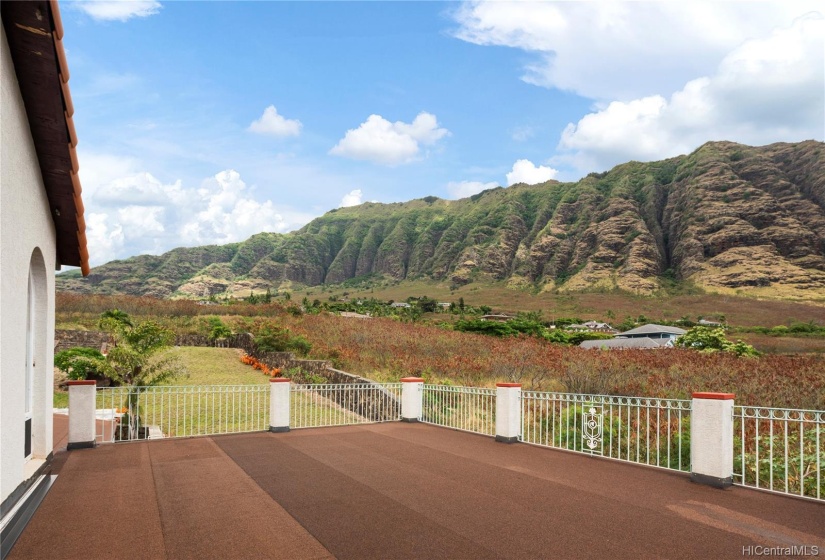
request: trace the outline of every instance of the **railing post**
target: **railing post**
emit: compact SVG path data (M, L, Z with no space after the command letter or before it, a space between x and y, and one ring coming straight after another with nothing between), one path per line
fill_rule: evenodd
M495 440L500 442L511 443L518 441L521 425L521 416L522 412L521 401L521 384L515 383L496 383L496 433Z
M269 431L277 433L290 431L290 379L282 378L270 378L270 424Z
M401 378L402 386L401 411L401 421L406 422L417 422L421 419L423 410L423 387L424 379L416 377Z
M734 393L711 393L695 392L692 396L692 405L690 426L691 444L691 481L721 488L731 486L733 478L733 417Z
M92 380L73 380L67 382L69 393L69 416L68 420L69 428L67 450L96 447L96 420L95 416L96 402L96 382Z

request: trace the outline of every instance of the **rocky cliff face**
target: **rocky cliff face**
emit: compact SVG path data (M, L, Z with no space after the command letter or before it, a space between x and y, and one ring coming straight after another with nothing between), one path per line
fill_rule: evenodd
M460 201L447 201L430 197L401 204L368 204L331 211L291 235L259 234L240 244L174 250L160 256L143 256L101 265L85 280L73 273L58 276L58 289L85 292L204 296L291 284L333 284L370 274L395 279L428 278L460 285L482 281L506 281L513 287L536 287L546 290L618 289L647 294L659 289L663 280L689 281L716 291L748 291L757 295L807 299L825 297L825 144L809 140L801 143L751 147L725 142L708 143L691 154L659 162L623 164L604 174L592 174L576 183L552 182L492 189Z

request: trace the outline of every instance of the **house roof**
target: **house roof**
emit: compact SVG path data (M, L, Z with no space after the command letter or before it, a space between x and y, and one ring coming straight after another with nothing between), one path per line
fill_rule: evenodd
M643 335L661 333L680 335L684 334L688 331L676 327L653 324L648 324L620 333L616 336L635 335Z
M373 318L369 315L367 315L354 312L347 312L345 311L340 313L340 317L350 318L369 319Z
M68 83L70 75L62 42L63 29L57 0L19 1L4 1L0 4L2 19L17 79L24 104L56 232L57 264L80 267L84 276L89 273L88 256L81 185L78 176L79 167L76 152L77 138L73 121L74 110Z
M586 340L581 343L580 347L586 349L599 349L603 348L610 349L656 349L665 347L667 340L663 339L658 339L665 343L661 345L659 341L645 337L638 338L620 338L596 340Z

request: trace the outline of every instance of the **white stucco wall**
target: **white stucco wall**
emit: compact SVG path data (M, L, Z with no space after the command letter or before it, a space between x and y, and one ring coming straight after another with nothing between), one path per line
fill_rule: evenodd
M15 75L5 32L0 25L0 72L1 76L0 119L0 501L5 500L24 480L24 433L26 338L29 269L35 255L37 305L38 313L34 326L36 335L34 361L32 448L34 458L45 458L52 450L52 414L54 319L54 270L56 261L55 232L23 103Z

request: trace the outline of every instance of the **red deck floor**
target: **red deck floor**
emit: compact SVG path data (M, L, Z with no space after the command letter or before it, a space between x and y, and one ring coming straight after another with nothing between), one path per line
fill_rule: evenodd
M825 505L741 488L718 490L691 483L685 475L519 444L495 443L493 439L420 424L388 424L303 430L280 434L261 433L110 445L58 455L59 477L10 555L10 559L39 558L393 558L742 558L744 546L816 546L825 551Z

